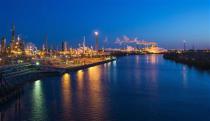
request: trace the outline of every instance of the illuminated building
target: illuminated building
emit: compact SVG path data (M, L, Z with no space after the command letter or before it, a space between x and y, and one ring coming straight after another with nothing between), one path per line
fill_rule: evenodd
M126 52L127 51L134 51L136 49L131 46L127 46Z
M163 48L159 48L158 46L153 46L145 48L143 50L148 53L159 54L159 53L163 53L167 52L167 50Z
M13 26L11 32L12 30L12 34L10 46L10 54L19 55L25 54L24 53L24 43L18 35L16 38L15 26Z
M20 37L18 36L16 40L12 43L11 53L14 54L22 55L24 51L24 44Z
M34 55L38 52L36 51L38 51L36 46L34 45L36 44L34 44L30 42L31 43L27 43L25 47L25 51L26 55L31 55L29 56Z

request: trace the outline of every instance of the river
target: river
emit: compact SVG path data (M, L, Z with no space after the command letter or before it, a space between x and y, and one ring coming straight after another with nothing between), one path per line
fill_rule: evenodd
M66 73L61 76L50 77L26 84L24 87L24 91L19 98L15 99L10 103L0 107L0 120L3 121L80 121L156 121L210 121L210 72L196 69L188 66L163 59L162 55L140 55L138 56L127 56L119 58L116 61L93 67L75 72Z

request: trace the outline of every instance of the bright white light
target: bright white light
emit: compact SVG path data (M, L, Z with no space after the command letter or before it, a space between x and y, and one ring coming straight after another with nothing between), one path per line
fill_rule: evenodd
M94 33L97 37L99 34L99 32L95 31Z
M36 80L35 82L35 86L40 86L41 82L41 80Z
M18 35L17 40L20 41L20 37Z
M40 64L40 62L37 61L36 64L38 67Z

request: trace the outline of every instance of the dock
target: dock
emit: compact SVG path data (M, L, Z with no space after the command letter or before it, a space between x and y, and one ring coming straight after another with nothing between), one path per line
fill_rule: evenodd
M0 67L0 104L6 103L7 102L11 99L19 96L25 83L37 80L44 77L60 75L67 72L77 71L80 70L106 63L116 60L116 58L112 58L93 63L84 64L73 66L64 65L66 66L41 65L38 65L26 63L24 64L12 65Z

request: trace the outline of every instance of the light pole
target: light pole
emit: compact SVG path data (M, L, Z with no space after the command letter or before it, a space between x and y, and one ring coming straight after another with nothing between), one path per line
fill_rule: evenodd
M98 40L99 32L95 31L94 33L95 37L95 50L98 51Z
M186 40L183 40L184 47L184 51L186 51Z

